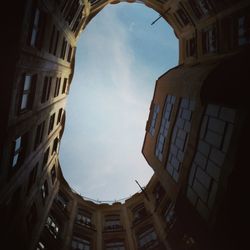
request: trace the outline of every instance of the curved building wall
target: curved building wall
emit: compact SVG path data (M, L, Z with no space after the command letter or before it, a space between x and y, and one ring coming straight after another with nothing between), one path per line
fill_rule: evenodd
M240 249L246 239L242 229L247 213L244 208L246 198L242 194L247 192L246 167L249 132L249 110L248 77L250 31L249 18L249 1L182 0L174 1L153 0L140 2L155 10L172 26L179 41L179 65L163 75L157 80L148 118L142 152L155 173L143 192L136 194L122 204L97 204L86 200L71 189L62 174L58 156L59 147L65 124L66 116L64 109L74 71L74 62L77 40L81 32L96 14L109 3L116 4L120 1L39 0L35 1L28 0L15 3L6 3L5 11L8 12L2 32L5 36L2 57L2 76L3 82L0 86L0 189L1 245L8 249L126 249Z

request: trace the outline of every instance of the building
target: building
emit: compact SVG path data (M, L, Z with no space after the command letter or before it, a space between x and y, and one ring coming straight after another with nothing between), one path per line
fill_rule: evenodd
M5 23L2 28L3 39L2 67L2 78L3 82L0 86L0 190L1 244L7 249L21 249L25 250L42 249L158 249L210 249L242 249L247 240L247 234L242 230L246 224L248 187L247 182L248 145L249 137L249 108L248 75L250 34L249 1L223 0L147 0L139 1L160 13L165 20L172 26L179 41L179 65L167 72L157 80L153 99L150 110L142 152L155 173L143 192L136 194L123 203L105 204L97 204L83 198L74 192L67 183L62 173L58 157L58 151L66 120L65 104L74 71L74 61L78 36L93 17L109 3L119 3L119 1L55 0L24 0L15 2L15 9L12 2L6 3L3 14Z

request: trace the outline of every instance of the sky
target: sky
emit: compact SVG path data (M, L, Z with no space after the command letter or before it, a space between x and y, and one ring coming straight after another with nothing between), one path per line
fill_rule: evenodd
M145 128L156 80L169 69L177 65L178 61L178 42L171 27L162 18L152 26L151 24L160 14L140 4L121 3L116 5L108 5L91 21L81 35L77 45L75 71L66 106L66 125L60 148L59 157L64 176L72 188L84 196L100 201L118 200L130 196L139 191L139 186L135 183L136 179L143 187L147 184L153 174L152 168L148 165L141 152L145 133Z

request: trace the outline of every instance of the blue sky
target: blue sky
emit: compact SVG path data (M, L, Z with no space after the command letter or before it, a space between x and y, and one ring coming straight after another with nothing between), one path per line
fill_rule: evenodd
M178 42L170 26L162 18L152 27L151 23L160 15L141 4L132 4L122 3L117 5L110 5L104 8L90 23L82 33L77 46L75 71L66 108L66 126L60 149L60 162L66 179L73 189L85 196L100 200L117 200L124 197L128 197L140 190L134 180L137 179L142 186L146 185L153 173L141 153L142 146L145 133L145 127L149 112L149 108L153 95L155 80L169 69L177 65L178 59Z

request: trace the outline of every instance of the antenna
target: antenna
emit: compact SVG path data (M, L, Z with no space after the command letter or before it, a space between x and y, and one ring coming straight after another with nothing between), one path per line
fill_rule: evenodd
M148 201L149 201L149 198L145 190L144 191L144 187L143 189L137 180L134 181L137 183L140 188L142 192L145 196Z
M150 24L153 25L154 25L159 19L163 17L163 15L167 13L170 9L169 7L162 15L158 15L160 16Z

